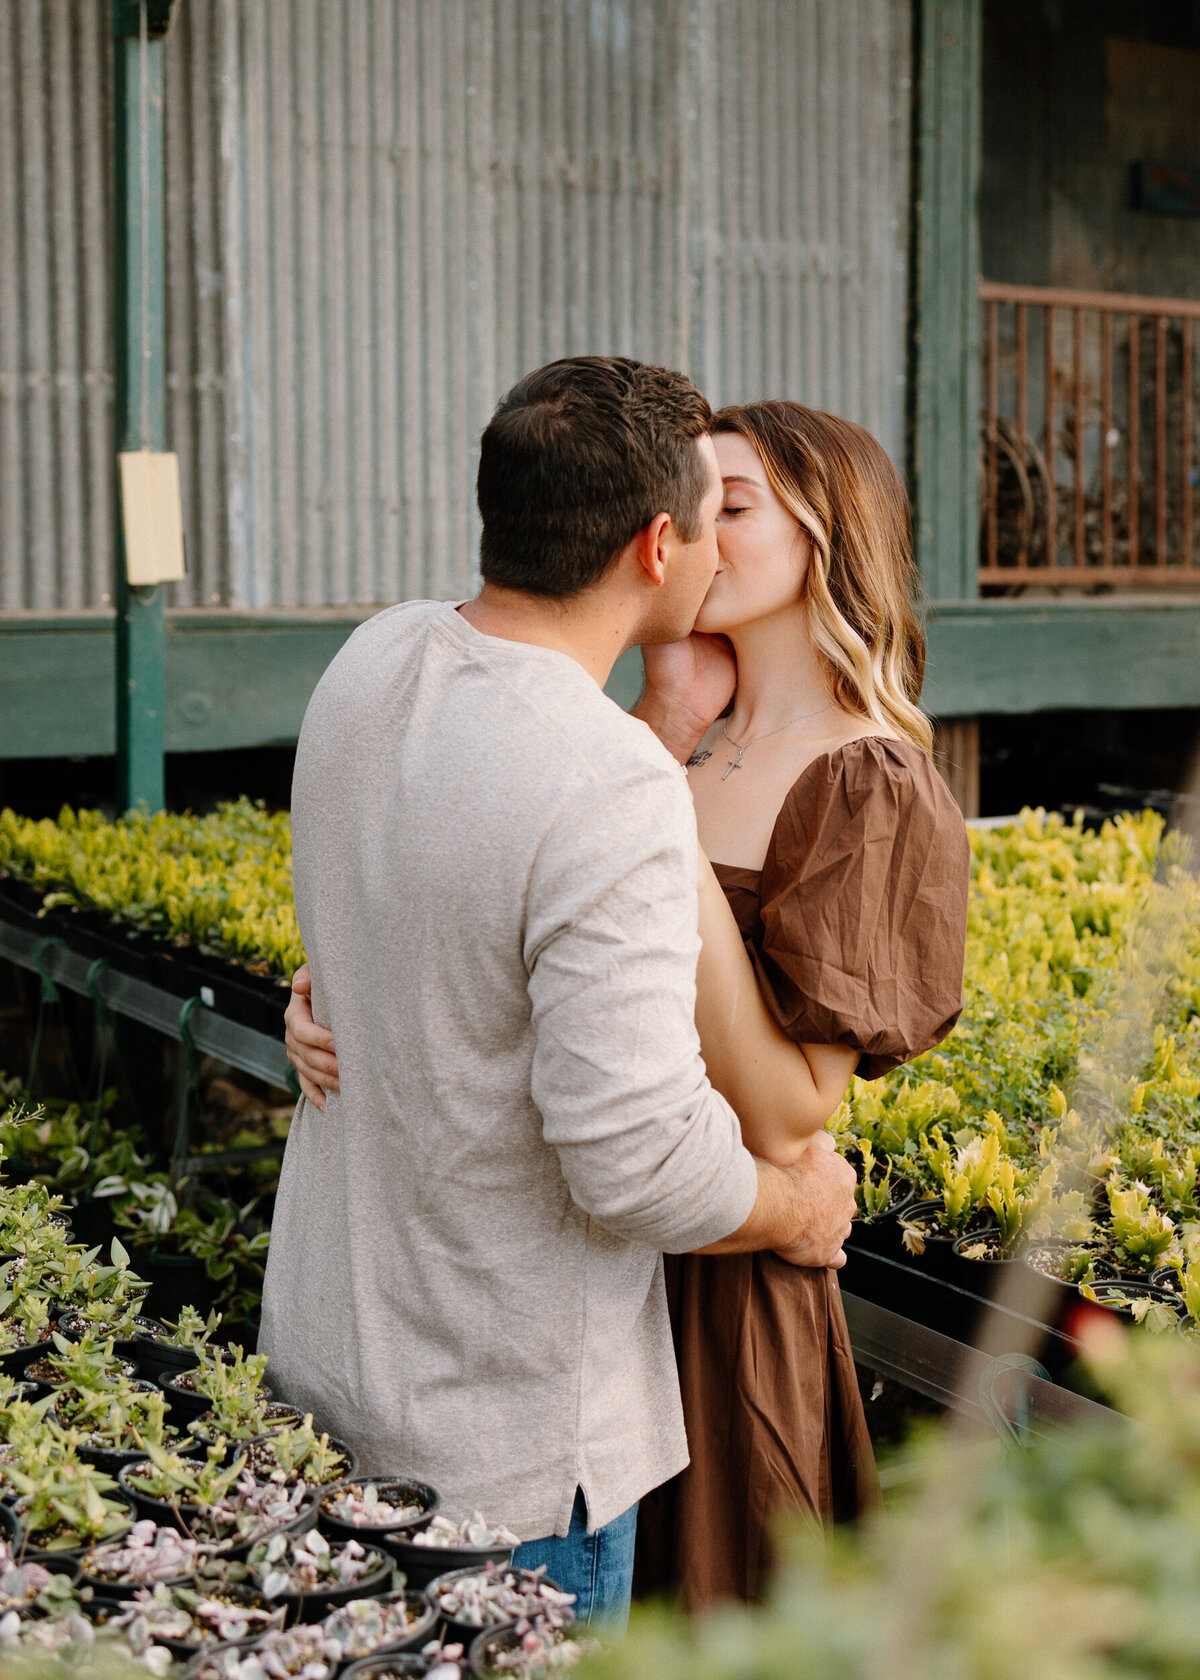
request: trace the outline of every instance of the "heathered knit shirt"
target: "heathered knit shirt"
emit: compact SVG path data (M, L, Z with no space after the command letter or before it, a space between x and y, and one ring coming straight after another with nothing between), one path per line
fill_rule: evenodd
M262 1340L274 1388L356 1449L363 1473L406 1472L431 1482L456 1520L477 1508L526 1539L566 1533L577 1485L585 1491L591 1528L606 1524L688 1461L660 1253L689 1251L734 1231L751 1213L757 1178L732 1111L706 1080L693 1018L698 931L695 823L682 771L644 725L623 713L566 654L480 634L448 603L416 602L386 610L356 631L316 688L300 735L293 793L295 902L313 976L313 1013L335 1033L342 1087L322 1112L301 1100L285 1151L264 1295Z

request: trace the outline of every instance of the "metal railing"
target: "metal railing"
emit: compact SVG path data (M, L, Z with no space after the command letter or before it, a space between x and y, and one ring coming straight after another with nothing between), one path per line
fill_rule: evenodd
M984 404L980 581L985 588L1035 585L1200 587L1194 341L1200 301L982 282Z

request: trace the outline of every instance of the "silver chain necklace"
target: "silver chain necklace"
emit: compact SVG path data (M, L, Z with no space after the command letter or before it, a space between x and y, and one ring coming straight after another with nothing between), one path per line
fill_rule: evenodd
M761 734L741 744L729 737L723 718L721 723L722 733L726 741L736 749L738 757L727 761L729 767L721 776L722 781L727 780L734 770L742 767L742 760L746 751L755 744L764 739L770 738L800 722L830 710L832 703L827 704L813 711L797 716L775 730Z

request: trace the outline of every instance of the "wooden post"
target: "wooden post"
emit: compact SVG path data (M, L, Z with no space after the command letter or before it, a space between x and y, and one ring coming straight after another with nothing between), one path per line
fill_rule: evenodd
M981 154L981 74L982 0L919 0L916 9L916 107L914 125L909 406L909 470L914 504L916 552L926 591L932 601L968 599L978 595L980 418L979 253L976 204Z
M164 114L163 39L170 25L173 0L113 0L115 149L114 215L115 219L116 434L118 451L163 450L165 441L164 246ZM132 587L126 581L123 535L118 512L116 552L116 685L117 801L120 811L142 804L155 811L164 805L164 680L165 622L162 586Z
M982 0L916 0L916 104L914 120L908 462L914 512L915 549L926 593L933 603L977 598L980 560L979 481L981 451L979 257L977 202L981 150ZM979 718L964 716L938 720L936 759L965 816L979 815Z
M979 722L978 716L939 718L935 730L934 761L966 819L976 818L980 815Z

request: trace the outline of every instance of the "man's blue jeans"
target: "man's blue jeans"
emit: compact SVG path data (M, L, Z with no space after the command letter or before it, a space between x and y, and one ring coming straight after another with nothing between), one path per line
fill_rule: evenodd
M576 1594L576 1618L581 1623L591 1622L619 1632L627 1625L631 1599L635 1536L638 1507L636 1503L609 1524L589 1535L586 1531L588 1508L581 1488L576 1495L569 1532L565 1537L552 1536L520 1545L514 1553L513 1565L523 1568L545 1567L548 1578L564 1590Z

